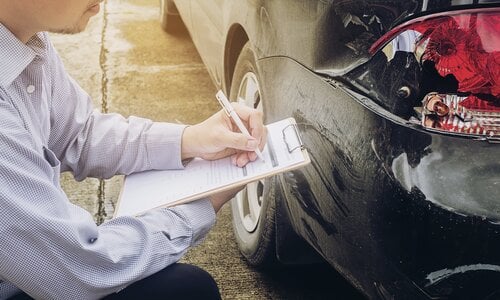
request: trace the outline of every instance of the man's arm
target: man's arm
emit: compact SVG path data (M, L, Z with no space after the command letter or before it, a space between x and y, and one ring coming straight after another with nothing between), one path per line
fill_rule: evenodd
M126 118L116 113L105 114L93 109L91 100L87 93L67 74L60 59L52 45L47 40L49 75L51 79L51 100L50 104L51 128L48 146L56 155L61 162L61 171L72 171L76 179L80 180L88 176L108 178L117 174L128 174L134 172L151 169L169 169L182 168L181 155L181 141L184 125L164 123L155 123L150 120L137 117Z
M154 273L179 259L188 248L200 241L213 224L215 215L211 204L207 199L171 209L156 209L138 218L128 217L117 218L97 227L90 214L69 202L62 190L54 182L59 176L57 164L53 165L47 157L32 148L31 136L18 119L17 111L8 103L0 99L0 149L0 204L0 232L3 240L0 249L0 275L6 280L17 286L35 298L49 299L94 299L118 291L133 282Z

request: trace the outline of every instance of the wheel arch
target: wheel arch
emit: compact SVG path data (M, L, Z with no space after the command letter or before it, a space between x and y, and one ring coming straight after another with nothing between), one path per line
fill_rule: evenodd
M228 31L226 39L225 47L224 52L224 70L223 89L226 93L229 93L231 86L236 63L243 47L250 40L247 33L241 24L233 24Z

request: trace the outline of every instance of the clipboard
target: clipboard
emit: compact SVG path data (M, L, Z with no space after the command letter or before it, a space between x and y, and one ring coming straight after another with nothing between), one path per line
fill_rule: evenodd
M208 161L196 157L183 170L156 170L137 173L126 176L120 194L115 211L114 217L125 216L138 216L152 209L163 207L169 207L204 198L212 194L227 190L253 182L274 175L302 167L310 163L310 158L300 136L295 120L292 117L267 125L268 135L266 146L262 152L264 156L264 161L259 159L249 163L243 168L232 165L230 158Z

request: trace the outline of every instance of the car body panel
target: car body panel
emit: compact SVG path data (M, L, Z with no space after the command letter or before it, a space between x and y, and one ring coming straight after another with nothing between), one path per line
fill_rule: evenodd
M264 83L276 87L265 95L267 102L274 103L265 108L272 120L291 115L298 121L304 143L309 150L312 162L310 166L297 171L285 173L282 180L291 218L297 232L308 240L316 250L356 285L370 288L369 296L381 293L400 295L397 290L413 291L406 296L424 297L425 292L417 287L417 283L431 291L444 281L436 280L439 274L452 279L451 266L470 266L471 270L487 272L490 286L484 288L484 294L491 293L491 278L498 279L499 258L497 254L500 226L494 220L470 213L485 208L493 212L498 211L497 190L486 190L482 198L486 203L473 203L475 208L471 209L470 198L456 197L451 190L447 205L434 196L437 192L425 190L434 181L442 182L444 187L454 187L457 191L476 177L478 181L470 186L481 184L482 179L499 182L499 166L495 159L499 146L482 141L463 139L417 131L407 125L390 121L367 109L357 101L347 101L351 97L338 82L334 84L322 78L311 79L319 76L286 58L262 60L263 77L268 71L275 79ZM455 160L448 161L449 152L463 151L455 157L470 157L481 150L488 160L470 160L456 176L433 171L409 184L407 171L417 172L430 166L445 168L460 166ZM322 104L314 105L311 99L323 98ZM294 99L293 102L283 103L274 99ZM477 284L477 278L468 284ZM490 189L495 186L485 183ZM452 186L447 180L455 181Z
M192 19L193 20L192 24L193 28L191 31L195 35L193 39L199 48L203 46L208 55L201 56L212 78L217 86L221 86L222 74L222 68L214 66L222 66L222 62L224 45L223 26L222 22L223 20L218 14L221 10L222 2L225 0L208 0L204 1L192 1L191 7Z
M376 102L352 88L342 76L370 59L369 47L388 30L412 17L441 11L498 5L499 1L447 1L443 0L407 1L319 1L279 0L267 1L191 0L190 20L181 14L208 70L217 87L229 90L231 69L226 58L234 51L231 32L237 28L247 37L256 53L267 123L292 116L297 120L303 140L309 151L312 163L303 169L282 174L280 180L285 196L285 205L295 231L331 264L370 298L400 299L473 297L478 300L497 293L500 276L500 203L500 164L496 158L500 150L498 144L429 132L388 111Z

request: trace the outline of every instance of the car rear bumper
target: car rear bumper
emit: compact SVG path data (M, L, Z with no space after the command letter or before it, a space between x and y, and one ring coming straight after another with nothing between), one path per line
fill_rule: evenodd
M284 174L282 183L290 216L296 231L348 279L371 297L421 298L438 297L450 298L471 296L479 300L496 291L500 277L500 179L499 146L484 142L432 133L413 128L402 120L393 118L367 99L359 96L341 84L310 71L294 61L283 56L259 60L267 122L290 116L296 117L305 144L311 154L312 164L301 170Z

